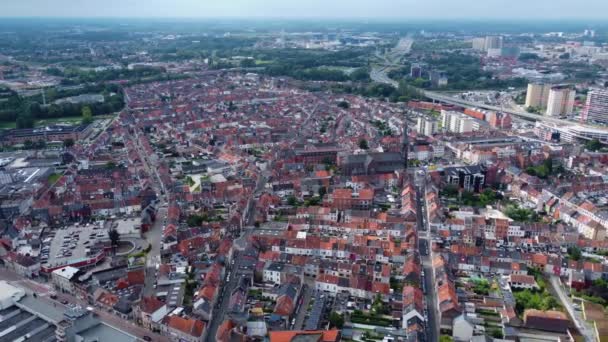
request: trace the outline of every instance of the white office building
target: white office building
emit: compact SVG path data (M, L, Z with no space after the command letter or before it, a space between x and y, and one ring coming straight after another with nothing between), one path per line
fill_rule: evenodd
M431 136L437 132L438 126L438 121L435 119L427 117L418 117L417 120L417 127L416 129L418 134L424 135L427 136Z
M594 89L589 91L587 95L587 101L585 107L583 111L583 120L586 122L595 122L599 123L608 124L608 89Z
M442 110L441 116L442 122L442 126L446 131L456 133L465 133L475 131L480 129L480 123L475 119L460 112Z

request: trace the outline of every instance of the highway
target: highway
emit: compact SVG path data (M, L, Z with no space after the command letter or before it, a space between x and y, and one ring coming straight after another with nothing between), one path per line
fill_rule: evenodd
M377 54L376 57L381 60L380 64L372 67L370 72L370 76L373 81L380 83L388 84L394 87L398 87L398 82L389 78L387 74L391 68L400 67L400 60L402 56L410 52L414 41L411 35L408 35L400 40L396 46L391 51L384 55Z
M553 117L530 113L523 111L503 108L482 103L469 101L436 92L415 88L422 93L429 99L450 104L462 106L479 108L499 112L507 113L516 117L534 121L541 121L553 123L561 125L571 125L575 124L592 129L608 131L605 127L590 125ZM398 82L388 77L387 73L392 68L399 66L399 54L395 54L395 51L399 51L401 55L409 52L413 43L413 39L407 37L399 41L401 42L390 52L383 56L376 55L376 57L383 60L383 62L371 68L370 75L371 79L375 82L392 85L394 87L398 87Z
M596 129L600 128L589 125L585 125L571 121L548 116L541 115L520 111L498 107L481 103L468 101L455 97L445 95L435 92L418 89L420 91L428 98L433 100L456 105L470 107L474 107L494 111L506 113L529 120L549 122L562 125L570 125L577 124L581 126Z

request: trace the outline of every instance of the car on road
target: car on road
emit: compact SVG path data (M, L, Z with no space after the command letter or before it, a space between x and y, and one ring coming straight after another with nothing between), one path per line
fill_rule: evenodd
M64 299L59 302L64 305L70 304L69 303L69 301Z
M145 335L141 338L145 341L152 341L152 338L149 336Z

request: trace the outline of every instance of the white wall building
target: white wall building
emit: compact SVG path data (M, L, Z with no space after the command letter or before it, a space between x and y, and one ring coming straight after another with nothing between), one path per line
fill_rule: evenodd
M568 86L555 86L550 89L547 105L546 115L554 117L561 117L569 115L573 113L574 104L576 92L572 87Z
M54 286L59 290L63 292L72 293L73 289L72 284L73 286L72 280L75 276L78 273L79 269L71 266L67 266L53 271L51 275L51 279Z

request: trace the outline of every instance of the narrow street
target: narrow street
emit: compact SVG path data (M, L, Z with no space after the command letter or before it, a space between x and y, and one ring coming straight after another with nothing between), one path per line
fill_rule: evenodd
M439 316L437 312L437 308L434 270L432 266L433 251L432 250L432 241L426 213L424 196L425 192L424 187L424 181L417 183L417 214L418 236L418 243L419 251L424 272L424 277L423 277L427 310L427 333L429 341L438 341L439 335Z
M156 219L150 230L145 235L146 240L151 245L151 249L147 256L146 265L146 278L145 282L144 295L149 296L154 294L154 288L153 286L156 280L155 271L156 273L156 266L160 264L161 260L161 244L163 228L164 228L167 215L167 207L161 206L157 212Z
M304 289L302 305L299 308L293 328L293 330L301 330L303 327L305 322L305 318L307 311L308 306L310 303L312 298L312 294L313 290L310 285L306 285ZM314 287L314 282L313 285Z
M213 314L208 326L206 341L211 342L215 341L215 337L219 326L224 320L228 318L227 313L231 293L237 286L242 276L238 274L233 274L230 270L237 270L240 265L239 261L241 260L238 256L238 252L235 252L234 256L235 264L231 267L226 269L226 273L231 272L230 278L228 282L224 281L222 282L223 286L220 287L220 294L216 305L213 310Z

